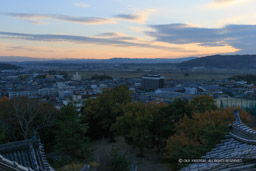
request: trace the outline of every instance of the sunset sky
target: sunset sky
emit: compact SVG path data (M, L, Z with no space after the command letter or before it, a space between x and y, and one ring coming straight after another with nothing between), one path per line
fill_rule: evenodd
M97 59L118 57L141 58L171 58L195 56L203 56L215 54L256 54L256 0L250 0L153 0L1 0L0 11L0 56L24 56L46 58L84 58Z

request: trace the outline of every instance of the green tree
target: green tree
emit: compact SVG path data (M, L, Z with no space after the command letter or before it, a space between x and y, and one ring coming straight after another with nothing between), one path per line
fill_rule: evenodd
M97 99L88 99L86 102L83 112L83 121L84 123L88 123L89 127L88 134L92 139L98 139L104 137L109 137L110 133L109 127L110 128L114 121L115 117L112 113L112 104L113 104L110 98L110 91L106 89L103 93L97 96Z
M206 111L216 110L217 109L217 105L216 107L213 97L206 95L201 95L203 96L198 96L192 99L190 103L190 105L194 113L195 112L204 113Z
M98 74L92 76L91 75L90 80L101 80L99 81L106 80L112 80L114 79L110 76L104 75L96 75Z
M0 126L0 144L4 143L5 141L4 142L5 138L5 134L4 131Z
M220 107L221 109L225 107L224 106L222 99L220 102Z
M190 105L189 104L188 100L184 99L185 100L181 99L177 99L175 100L167 106L167 108L163 111L166 113L168 113L169 117L172 121L174 123L178 122L180 119L184 117L184 115L186 115L190 117L191 117L192 113L192 109Z
M113 89L112 88L111 95L112 99L114 100L115 104L126 104L132 100L130 95L129 88L129 87L125 85L120 85L122 86L118 86Z
M139 148L140 152L139 156L143 156L143 151L145 147L150 147L152 144L152 135L150 131L150 127L153 121L152 109L152 105L137 102L135 103L129 103L127 104L123 107L124 115L117 118L117 120L112 129L119 135L120 135L124 136L127 143L134 146Z
M107 162L107 170L112 171L127 171L129 170L129 166L130 162L126 159L125 155L123 155L119 154L119 150L117 149L112 149L109 154L109 158Z
M86 133L88 129L88 128L87 124L81 123L78 112L77 112L75 107L69 104L69 105L62 107L58 115L58 118L56 123L57 127L56 134L56 146L55 144L56 149L62 156L67 162L79 160L84 161L90 161L92 157L92 150L90 145L90 141L88 137L86 137Z
M102 94L99 94L96 99L88 99L83 110L83 119L84 123L88 123L89 125L88 135L93 139L98 139L103 137L107 137L113 140L113 134L111 130L110 131L111 126L115 123L117 117L123 115L122 106L131 101L131 96L130 98L129 90L127 86L120 86L111 90L107 89L102 92Z
M10 141L14 141L21 140L23 139L23 135L19 127L18 121L15 117L13 109L9 100L5 100L1 102L0 103L0 125L2 134L5 133L5 138L0 142L4 143Z
M153 136L153 144L157 146L160 151L160 147L162 147L166 145L166 141L169 136L174 134L174 124L178 123L180 119L181 119L185 116L183 115L191 116L192 109L191 108L187 100L182 100L178 99L173 102L170 103L166 106L153 105L153 122L150 128L151 131Z

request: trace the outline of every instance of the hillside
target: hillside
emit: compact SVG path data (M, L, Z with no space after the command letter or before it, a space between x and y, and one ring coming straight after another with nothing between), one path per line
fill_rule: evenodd
M0 70L15 70L21 68L15 65L4 63L0 63Z
M180 63L177 65L180 67L185 67L189 68L196 67L217 68L234 68L239 69L243 68L256 69L256 55L213 55L215 56L210 56L194 59Z
M154 63L178 63L191 60L191 59L195 59L197 57L188 57L184 58L112 58L103 60L99 60L96 62L101 63L149 63L147 64Z

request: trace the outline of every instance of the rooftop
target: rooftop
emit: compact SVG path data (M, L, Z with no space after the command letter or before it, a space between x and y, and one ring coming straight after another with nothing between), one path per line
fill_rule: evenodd
M16 162L20 165L25 167L26 168L31 168L36 171L50 171L51 169L46 159L46 157L44 153L44 148L42 144L41 145L40 140L28 139L26 140L13 142L5 144L0 145L0 154L5 158L13 162L13 163Z
M238 111L235 110L234 114L236 119L237 120L230 125L230 135L226 135L224 140L222 140L220 144L218 144L209 152L204 156L201 157L201 159L206 159L206 161L211 161L208 159L219 159L221 162L209 162L193 163L184 168L180 169L183 171L198 171L215 170L230 171L237 170L256 171L256 131L250 128L241 122ZM234 162L229 161L231 158Z

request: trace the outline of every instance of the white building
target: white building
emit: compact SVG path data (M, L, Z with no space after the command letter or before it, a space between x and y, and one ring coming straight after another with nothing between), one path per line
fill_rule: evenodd
M75 75L73 75L73 80L78 81L82 80L81 79L81 74L80 76L78 72L77 71Z

